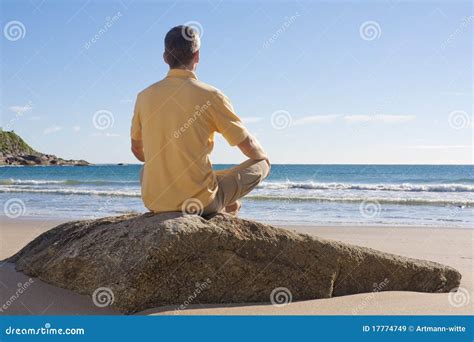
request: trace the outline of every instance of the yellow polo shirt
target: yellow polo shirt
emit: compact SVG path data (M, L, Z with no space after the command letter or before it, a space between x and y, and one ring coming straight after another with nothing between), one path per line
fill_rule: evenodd
M221 133L231 146L237 145L247 137L248 133L241 121L235 113L227 97L217 89L197 80L195 74L189 70L171 69L166 78L150 86L138 94L131 126L131 139L143 141L145 160L141 191L143 202L148 209L154 212L183 211L183 203L196 203L203 208L212 201L217 191L217 183L210 159L210 154L213 148L215 132Z

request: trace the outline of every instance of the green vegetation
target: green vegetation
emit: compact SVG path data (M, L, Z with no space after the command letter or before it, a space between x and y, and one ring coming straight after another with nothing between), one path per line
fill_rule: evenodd
M27 154L34 155L39 153L31 147L19 136L13 131L4 131L0 127L0 154L7 155L6 154L17 155Z

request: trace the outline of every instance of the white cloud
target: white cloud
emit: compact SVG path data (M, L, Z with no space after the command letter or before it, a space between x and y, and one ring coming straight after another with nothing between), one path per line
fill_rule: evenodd
M455 96L462 96L466 95L466 93L459 91L444 91L439 93L441 94L439 95Z
M414 120L416 116L410 115L347 115L343 117L347 124L348 123L374 122L378 122L390 124L395 123L402 123Z
M96 133L92 133L91 136L96 137L120 137L121 135L116 133L102 132L94 132Z
M393 124L398 123L402 123L414 120L416 116L410 115L316 115L312 116L308 116L294 119L292 125L319 124L327 124L336 122L341 117L347 124L366 123L371 122L376 123Z
M243 117L241 118L243 122L247 124L248 123L255 123L259 122L264 118L260 117Z
M434 150L441 149L456 149L473 148L474 146L474 145L464 145L460 144L458 145L422 145L408 146L407 148L415 149L419 149L430 150L430 149Z
M325 124L334 122L340 115L315 115L313 116L308 116L297 119L293 121L293 125L315 124Z
M57 132L63 129L62 128L62 127L60 126L55 125L48 127L45 129L44 129L43 133L45 134L49 134Z
M367 115L348 115L344 116L344 121L345 119L346 123L354 123L367 122L371 121L371 116Z
M22 106L14 105L16 106L10 106L9 109L18 115L22 115L27 112L33 109L33 107L29 104Z
M375 121L378 121L386 123L401 123L411 121L415 119L415 116L411 115L375 115L374 118Z
M81 127L79 126L74 126L72 127L73 131L78 132L80 131Z

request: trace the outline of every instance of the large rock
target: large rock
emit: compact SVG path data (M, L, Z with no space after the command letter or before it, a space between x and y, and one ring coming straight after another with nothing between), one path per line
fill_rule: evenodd
M37 153L35 154L2 155L0 152L0 165L14 165L31 166L42 165L47 166L51 165L52 166L56 165L65 166L86 166L90 165L87 161L83 160L66 160L58 157L54 155Z
M30 146L18 135L12 131L4 131L0 127L0 165L21 165L25 166L38 165L57 165L86 166L90 164L84 160L67 160L51 154L46 154L36 151Z
M181 216L176 213L154 215L131 215L65 223L42 234L6 261L16 263L16 269L51 284L83 294L92 295L97 305L111 304L123 312L129 313L164 305L186 306L191 303L228 303L284 301L289 299L304 300L346 295L364 292L397 290L427 292L447 292L459 286L461 275L455 269L433 262L408 258L297 233L254 222L219 214L209 220L196 216Z

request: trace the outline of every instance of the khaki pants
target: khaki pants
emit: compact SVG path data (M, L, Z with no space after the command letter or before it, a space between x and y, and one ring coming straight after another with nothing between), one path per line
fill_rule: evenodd
M213 201L204 208L203 215L210 215L221 211L227 206L234 203L239 199L243 197L256 187L257 185L269 175L270 168L265 160L258 161L249 159L244 162L230 169L215 171L218 184L218 190L216 196ZM144 166L140 171L140 184L142 184Z
M256 187L257 185L269 175L270 168L265 160L258 161L250 159L230 169L216 171L216 175L218 184L218 190L215 199L208 205L204 209L203 215L207 215L216 213L222 211L225 207L234 203L239 199L243 197Z

